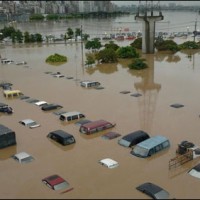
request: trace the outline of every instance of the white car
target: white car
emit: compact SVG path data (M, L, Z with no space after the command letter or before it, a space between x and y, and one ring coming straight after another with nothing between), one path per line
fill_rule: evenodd
M39 101L35 103L35 105L40 106L47 104L49 104L45 101Z
M35 121L31 119L26 119L19 121L19 123L30 128L35 128L40 126L40 124L39 124Z
M188 173L189 174L192 176L200 179L200 163L198 164L189 170Z
M99 161L100 164L105 166L109 168L115 168L119 166L119 163L118 162L114 160L109 158L106 158Z
M34 160L33 156L32 156L29 154L25 152L21 152L19 153L18 153L12 156L12 158L20 163L28 163Z

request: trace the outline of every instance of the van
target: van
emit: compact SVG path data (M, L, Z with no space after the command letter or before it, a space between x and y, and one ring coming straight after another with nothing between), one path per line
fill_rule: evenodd
M123 146L126 147L131 147L151 137L145 132L141 130L137 130L139 131L132 132L124 136L119 140L118 139L118 144Z
M83 118L85 118L85 115L79 112L74 111L72 112L68 112L61 114L59 118L61 121L65 121L69 122L75 120Z
M101 85L99 82L95 81L81 81L80 84L82 87L88 88L97 87Z
M4 90L3 93L4 97L9 98L18 97L23 95L23 93L19 90Z
M1 124L0 125L0 149L3 148L13 145L17 144L16 143L16 136L14 131L5 126Z
M80 132L88 135L91 134L101 131L114 127L117 124L113 124L107 121L103 120L97 120L95 121L94 121L81 125L79 130Z
M137 157L141 157L143 158L151 156L156 153L157 153L162 150L168 148L170 146L170 142L169 141L166 137L162 136L154 136L144 141L139 143L135 146L131 152L131 154L137 156Z
M1 103L0 103L0 112L7 113L8 114L12 114L13 113L13 109L9 106L7 104Z
M74 143L76 142L74 136L62 130L56 130L51 132L46 136L49 138L65 146L65 145L69 145Z
M4 58L6 59L1 59L1 63L4 64L10 64L15 62L10 59L8 59Z

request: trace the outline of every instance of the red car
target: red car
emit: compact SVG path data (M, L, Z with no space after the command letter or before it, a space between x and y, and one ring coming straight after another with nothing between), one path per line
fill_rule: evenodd
M74 188L70 188L68 187L70 186L68 182L58 175L52 175L47 177L43 179L42 178L42 182L46 184L49 187L54 190L56 190L66 189L68 190L64 191L67 192L73 189ZM70 189L68 189L66 188L68 188Z

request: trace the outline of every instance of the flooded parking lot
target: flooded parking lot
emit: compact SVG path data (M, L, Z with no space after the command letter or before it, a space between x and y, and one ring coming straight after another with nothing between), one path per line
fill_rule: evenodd
M147 55L143 55L147 60L149 68L142 71L133 71L128 69L127 65L131 60L121 60L116 64L99 65L94 67L88 68L84 66L80 44L15 47L8 46L2 50L6 57L16 61L24 60L28 63L24 65L6 64L0 64L0 80L13 82L13 89L20 89L26 96L52 103L56 103L63 106L62 110L69 111L78 111L85 114L88 120L95 120L104 119L117 124L114 128L88 136L80 133L79 128L75 123L63 123L53 111L42 111L39 106L20 99L5 99L1 90L0 101L6 103L14 109L14 114L10 115L1 114L1 123L16 132L17 145L0 150L1 188L1 198L67 198L71 199L80 198L86 199L101 198L107 198L114 199L119 198L140 199L149 197L135 189L144 182L152 182L166 189L170 194L172 198L199 198L199 180L187 174L189 169L199 162L198 158L174 170L168 170L169 160L174 157L178 144L185 139L200 146L199 133L200 128L199 117L199 90L200 80L199 76L200 68L198 64L200 60L199 52L196 52L190 60L185 53L179 52L172 56L167 53L158 53ZM131 149L120 146L117 142L120 137L110 140L105 140L101 136L111 130L118 133L122 136L137 130L144 130L151 136L162 135L170 139L171 147L149 158L141 159L130 154ZM67 180L75 190L62 194L58 191L51 190L42 183L42 179L53 174L58 174ZM49 132L58 129L65 130L75 137L77 143L64 147L46 138ZM51 66L44 61L50 54L59 53L68 57L68 62L59 66ZM32 163L20 164L11 158L11 155L22 151L28 152L36 159ZM81 80L92 80L99 81L104 88L99 90L83 88L79 85ZM105 158L115 159L120 165L114 169L109 169L100 165L98 161ZM30 129L21 125L19 121L28 118L33 119L42 125L35 129ZM47 72L55 73L59 72L65 76L61 78L54 77ZM185 105L177 109L169 105L179 103ZM129 91L123 95L120 91ZM65 77L74 77L69 79Z
M185 139L200 146L199 133L200 128L199 121L199 90L200 80L199 76L200 68L199 64L200 60L199 51L190 51L179 52L174 55L166 52L143 56L147 61L149 68L142 71L129 70L127 65L131 60L121 60L114 64L99 65L89 68L84 66L86 50L79 44L66 44L14 46L8 46L0 49L1 56L9 58L16 62L24 61L28 62L22 65L8 64L0 64L0 81L10 81L13 85L13 89L18 89L31 98L62 105L62 109L54 111L42 111L40 107L24 99L6 99L0 90L0 102L6 103L14 109L14 115L0 114L1 123L16 132L17 145L0 150L1 188L1 198L16 198L25 199L29 198L74 199L98 199L102 198L111 199L141 199L150 198L136 189L137 186L145 182L152 182L166 189L172 198L198 199L200 195L199 188L199 180L189 175L187 171L199 162L198 158L183 165L177 169L169 170L169 160L174 157L178 144ZM141 30L141 23L129 23L134 21L134 16L131 15L108 20L102 19L70 20L61 22L27 23L17 24L18 29L25 31L59 35L63 34L67 27L73 28L83 26L84 32L88 32L92 37L101 36L106 32L123 26L123 28L129 27L133 31ZM171 147L149 158L138 158L130 154L131 149L119 145L117 140L129 133L138 130L146 131L150 136L161 135L169 138ZM91 135L84 135L79 132L79 127L72 122L66 123L59 120L59 116L53 113L57 111L77 111L83 113L89 121L103 119L117 124L112 129ZM160 31L166 30L170 31L185 31L188 27L191 32L197 14L193 12L164 12L164 23L158 23L156 27ZM53 174L58 174L68 181L73 190L63 194L59 191L54 191L42 184L42 179ZM46 137L48 133L60 129L74 135L77 143L64 147ZM69 62L56 66L45 63L45 58L55 53L67 56ZM12 159L11 156L22 151L29 153L36 159L30 163L21 164ZM87 89L80 86L81 80L91 80L100 82L104 89ZM110 158L118 162L119 166L114 169L109 169L99 164L98 161L105 158ZM32 119L38 122L41 126L35 129L30 129L21 125L19 120ZM101 136L109 131L116 132L122 136L111 140L105 140ZM58 78L50 74L58 72L65 77ZM171 104L183 104L182 108L172 108ZM131 41L122 41L119 45L128 45ZM179 38L176 42L180 44L186 40ZM191 58L187 56L191 54Z

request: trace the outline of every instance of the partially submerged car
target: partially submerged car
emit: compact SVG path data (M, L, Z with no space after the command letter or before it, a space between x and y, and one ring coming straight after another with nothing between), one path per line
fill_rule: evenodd
M15 131L14 131L11 129L7 127L2 124L0 124L0 149L10 146L15 145L17 144L16 140L16 136Z
M41 108L43 111L47 111L57 109L64 108L60 105L56 104L44 104L46 105L42 105Z
M105 120L98 120L94 121L84 124L81 125L79 129L79 132L83 133L88 135L96 133L100 131L101 131L115 127L116 124Z
M189 170L188 173L189 174L192 176L200 179L200 163L198 164Z
M36 104L34 105L41 106L48 104L46 101L39 101L34 103Z
M25 119L20 121L19 122L19 123L32 129L33 128L39 127L41 125L35 121L31 119Z
M52 131L46 136L49 138L61 144L62 145L68 145L72 144L76 142L74 136L62 130L54 130L56 131Z
M4 103L0 103L0 112L7 113L8 114L12 114L13 113L13 109L11 107Z
M33 161L34 159L34 157L29 154L25 152L22 152L18 153L12 156L12 158L22 164L23 163L28 163Z
M70 188L70 184L64 179L60 176L56 174L54 175L52 175L47 177L43 179L42 180L43 183L47 185L47 186L53 190L57 190L68 189L64 192L70 191L74 188Z
M138 190L146 194L154 199L169 199L169 194L166 190L155 184L153 183L147 182L145 183L144 183L140 185L137 187L135 188Z
M102 136L103 139L107 139L110 140L118 137L122 135L121 134L114 132L110 131L112 132L109 132L103 135Z
M96 81L89 81L85 80L87 81L81 81L80 84L82 87L89 88L97 87L101 85L100 82Z
M112 169L110 168L115 168L119 166L119 163L118 162L114 160L109 158L104 158L106 159L99 160L99 163L104 166L107 166L105 167Z
M137 130L139 131L135 131L128 134L124 136L119 140L118 139L118 144L125 147L131 147L151 137L148 135L149 134L141 130Z

